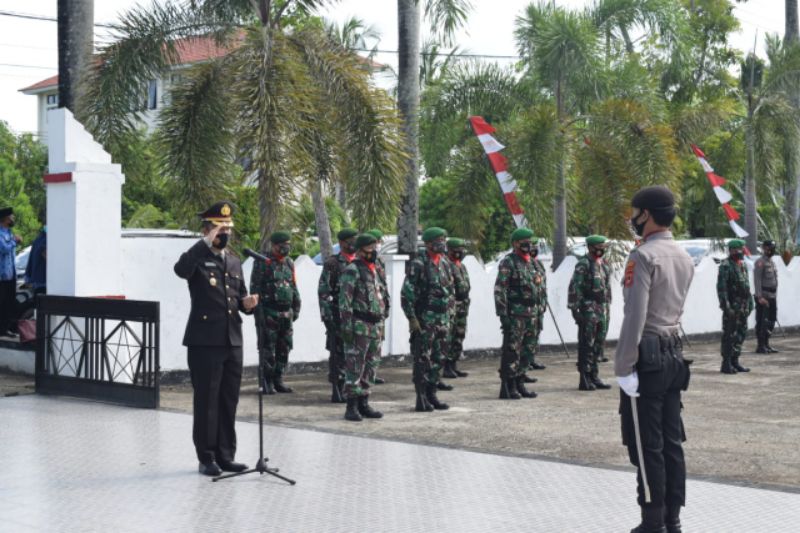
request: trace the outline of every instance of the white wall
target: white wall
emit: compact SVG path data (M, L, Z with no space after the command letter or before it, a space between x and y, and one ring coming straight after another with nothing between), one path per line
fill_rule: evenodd
M193 245L196 240L189 238L122 238L123 291L128 299L156 300L161 302L161 366L163 370L186 369L186 352L181 343L189 310L189 296L186 282L174 275L173 266L181 253ZM295 324L294 349L290 355L290 362L313 362L326 360L324 328L320 320L316 291L321 268L304 256L296 260L296 271L302 302L301 316ZM486 272L472 256L464 259L472 281L472 301L465 344L466 350L496 348L501 344L498 318L494 315L493 288L496 271ZM721 330L721 314L717 305L716 286L717 265L709 258L699 264L687 301L683 323L686 334L717 332ZM400 290L404 274L403 257L395 257L387 263L392 302L391 316L387 325L387 340L384 346L384 354L405 354L409 352L407 322L400 307ZM577 331L566 303L567 286L576 260L569 256L555 273L548 273L548 291L550 302L566 341L572 343L577 342ZM800 294L800 258L795 258L788 268L776 259L779 278L779 320L783 326L800 326L800 309L789 304ZM623 305L618 271L613 288L613 298L608 338L612 340L618 338ZM257 363L256 340L253 317L244 316L245 364L253 365ZM551 317L547 314L541 340L542 344L557 344L559 340ZM245 278L248 283L253 261L248 259L243 265Z

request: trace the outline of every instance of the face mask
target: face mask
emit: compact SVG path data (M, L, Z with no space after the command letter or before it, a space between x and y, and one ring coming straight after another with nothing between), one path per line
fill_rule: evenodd
M764 255L768 256L766 257L771 257L773 256L775 252L774 249L770 248L765 248L764 251Z
M11 220L8 225L9 229L10 228L15 226L15 221L13 220Z
M647 217L642 223L637 223L636 220L637 218L641 217L642 213L641 213L636 217L631 217L630 222L631 226L636 234L639 236L643 236L644 230L647 221Z
M380 244L376 244L376 245L375 249L376 253L380 253L382 246Z
M281 256L284 257L288 256L289 253L291 248L288 244L283 244L278 246L278 251Z
M341 247L341 248L344 253L348 254L352 254L356 251L354 243L348 241L344 241Z
M537 257L539 252L539 249L535 247L531 249L530 253L532 257Z
M459 261L463 259L465 254L464 252L459 250L460 251L454 251L452 254L452 255L455 260L459 260Z
M432 251L435 253L444 253L446 250L446 243L442 242L434 242L431 247Z
M218 243L214 246L218 249L222 250L223 249L227 246L229 239L229 234L225 233L222 233L217 235L216 239Z
M370 252L365 252L364 257L365 261L369 263L375 263L378 255L376 250L374 250Z
M519 249L522 253L529 254L531 254L533 249L532 244L529 242L525 242L520 244Z
M593 256L597 257L599 258L604 256L605 250L601 249L596 249L592 251Z
M744 255L743 252L738 251L736 252L732 252L731 254L731 258L732 258L735 260L742 260Z

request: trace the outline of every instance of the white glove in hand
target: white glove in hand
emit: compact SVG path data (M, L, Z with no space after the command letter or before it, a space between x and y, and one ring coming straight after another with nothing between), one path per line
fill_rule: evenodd
M636 371L633 371L632 373L626 376L619 376L616 378L620 387L628 396L633 397L638 397L639 395L638 391L639 383L638 375Z

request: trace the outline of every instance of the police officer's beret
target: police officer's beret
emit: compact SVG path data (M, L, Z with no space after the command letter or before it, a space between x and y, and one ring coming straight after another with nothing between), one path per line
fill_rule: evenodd
M344 241L349 239L358 235L358 230L351 228L344 228L338 232L337 237L338 241Z
M528 228L517 228L511 235L511 242L516 242L521 240L530 239L533 244L537 244L539 239L535 237L533 231Z
M287 231L278 230L272 233L270 237L270 242L273 244L280 244L291 241L291 234Z
M745 241L740 239L733 239L728 242L728 248L731 249L736 249L743 248L745 245Z
M382 240L383 238L383 233L378 229L371 229L364 232L373 236L378 240Z
M376 238L373 234L369 233L364 233L357 236L356 242L356 248L360 249L361 248L377 242Z
M9 206L9 207L0 208L0 219L4 218L13 214L13 208Z
M602 235L591 235L586 238L586 244L590 246L595 246L602 245L607 243L607 238Z
M466 247L466 243L463 239L457 238L451 238L447 240L447 244L448 248L461 248Z
M226 201L221 201L214 204L206 210L197 215L204 221L215 223L213 224L229 227L233 227L234 225L232 219L233 212L236 206L232 202Z
M666 210L675 207L675 201L673 193L666 186L649 186L641 189L633 196L631 203L632 207L651 210Z
M776 246L776 244L774 240L764 240L762 243L762 247L768 247L775 248Z
M443 228L437 227L430 227L425 230L422 235L422 240L426 243L430 242L438 238L443 237L447 237L447 232Z

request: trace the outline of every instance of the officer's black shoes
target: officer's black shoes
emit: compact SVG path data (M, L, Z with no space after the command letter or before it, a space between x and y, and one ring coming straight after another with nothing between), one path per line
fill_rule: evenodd
M534 362L531 363L530 368L534 370L543 370L547 367L545 365L538 363L534 361Z
M591 379L590 374L586 372L580 372L580 377L578 390L583 391L595 391L596 389L595 385Z
M216 461L220 469L227 472L241 472L248 469L248 465L231 461L230 462L226 461Z
M750 372L750 369L739 364L738 358L733 360L732 365L735 370L740 373L743 373Z
M524 373L523 372L523 376L522 376L524 383L536 383L538 380L538 378L531 377Z
M453 360L455 361L452 361L452 368L454 372L457 376L461 378L466 377L470 374L467 373L469 372L461 371L457 368L457 360Z
M374 383L378 385L381 385L386 383L386 380L380 377L375 376Z
M434 408L428 401L427 396L424 390L425 385L419 385L419 384L415 386L416 392L416 401L415 412L429 412L434 410Z
M646 507L641 507L641 512L642 520L641 524L632 530L631 533L667 533L667 528L665 527L664 514L664 507L651 505Z
M346 411L344 417L346 420L359 422L362 421L362 417L358 410L358 398L354 397L350 398L347 398L346 402L347 404Z
M521 397L528 398L534 398L538 396L534 391L529 391L526 389L524 380L523 376L519 376L516 381L516 389L518 393Z
M273 384L271 376L266 376L263 378L262 389L264 394L271 395L275 394L275 390Z
M759 345L755 351L755 353L761 354L765 354L770 353L767 349L767 348L762 345Z
M339 382L332 383L331 403L347 403L343 395Z
M606 356L602 356L598 358L598 362L609 362L609 358L606 357Z
M682 529L680 520L680 516L681 506L667 506L665 516L665 522L667 533L682 533Z
M721 367L720 372L724 374L737 374L737 370L733 365L730 358L724 358Z
M779 353L779 351L778 350L771 347L772 346L767 345L766 347L767 353Z
M453 366L453 362L449 360L446 360L444 366L443 374L441 375L445 378L452 379L460 377L455 373ZM446 390L445 388L440 390Z
M371 418L375 419L383 417L383 414L379 411L373 409L368 403L368 396L362 396L358 398L357 408L360 415L364 418Z
M454 387L441 381L437 382L436 387L438 390L449 391L453 390Z
M519 394L516 389L516 380L513 378L506 379L501 379L501 388L500 390L499 399L506 399L517 400L521 398Z
M427 384L427 399L430 404L437 410L445 410L449 409L449 405L445 403L438 400L436 393L437 388L436 385Z
M611 389L611 386L605 383L596 375L592 375L590 379L595 388L599 390L606 390Z
M199 473L203 475L212 477L221 475L222 471L215 461L211 461L204 463L200 463L198 469Z
M285 385L282 381L282 376L274 376L273 383L275 391L279 393L292 393L293 389Z

